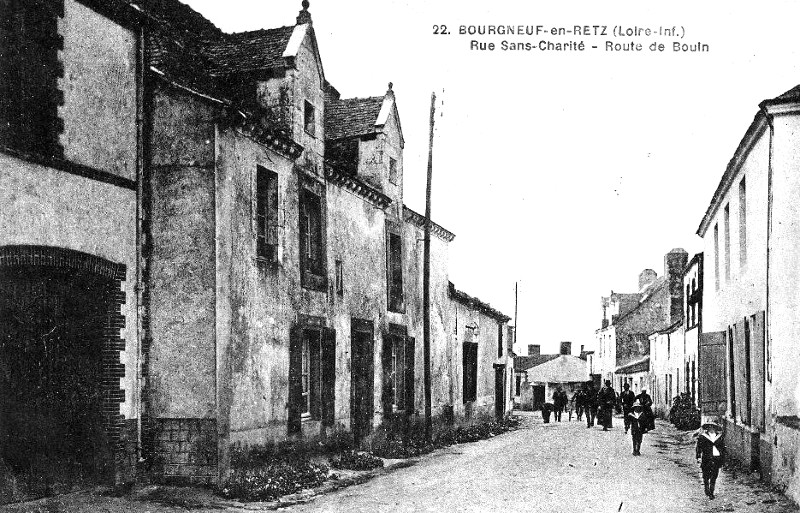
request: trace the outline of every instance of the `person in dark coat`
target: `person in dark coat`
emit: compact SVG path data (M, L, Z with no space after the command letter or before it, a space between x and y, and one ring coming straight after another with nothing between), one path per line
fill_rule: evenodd
M582 416L584 411L585 406L586 394L583 388L579 388L573 397L577 419L578 421L582 420Z
M566 394L559 385L553 395L553 404L555 415L555 420L561 423L562 414L567 405L568 399Z
M636 400L631 406L629 412L625 414L626 432L629 427L631 431L633 450L632 454L637 456L641 454L640 452L643 435L646 431L644 428L644 424L646 420L641 404Z
M595 423L595 418L597 411L597 394L593 382L589 381L585 393L584 409L586 414L587 428L593 427Z
M711 499L715 498L714 492L716 482L719 472L724 462L725 452L722 428L717 424L713 422L706 422L701 427L701 432L698 438L696 448L696 457L702 472L705 494Z
M543 423L549 423L551 414L554 409L553 403L546 402L542 405L541 410L543 421Z
M632 406L636 400L636 396L630 389L630 385L626 382L623 386L624 391L620 393L620 399L624 421L624 430L627 434L630 425L630 421L628 414L632 412Z
M598 423L603 426L603 431L607 431L612 425L613 413L617 397L610 380L606 380L597 395L598 410L597 415Z
M646 416L645 428L645 432L655 430L655 417L652 410L653 400L649 395L646 390L643 389L637 397L636 395L636 400L638 400L642 406L643 412Z

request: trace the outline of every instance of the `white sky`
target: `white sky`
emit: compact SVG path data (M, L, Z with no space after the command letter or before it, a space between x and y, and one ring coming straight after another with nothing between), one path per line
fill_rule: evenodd
M544 352L557 352L559 340L572 340L575 352L582 343L592 349L601 318L600 297L612 291L635 292L639 271L649 267L663 274L663 255L676 246L693 253L703 250L696 230L728 162L763 99L776 96L800 83L797 35L800 1L735 2L574 0L567 2L542 2L454 0L421 1L311 0L310 9L327 78L345 97L382 95L393 81L406 143L404 158L405 203L423 213L430 95L434 90L439 98L434 156L433 219L456 234L450 253L450 279L461 289L514 316L514 281L520 282L518 353L530 343L542 344ZM603 52L605 41L628 42L614 37L470 36L456 34L460 25L582 25L683 26L686 43L709 43L709 53L677 54L671 51L672 38L660 38L667 48L661 55L646 50L655 37L634 38L646 48L639 54ZM301 1L235 0L187 0L189 4L227 32L293 25ZM499 43L504 39L524 42L584 40L601 48L584 52L470 52L470 39ZM433 35L435 24L446 24L453 35Z

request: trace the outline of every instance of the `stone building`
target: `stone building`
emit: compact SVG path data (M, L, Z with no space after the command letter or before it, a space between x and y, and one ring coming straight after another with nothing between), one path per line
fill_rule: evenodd
M137 455L140 396L138 387L140 354L138 246L137 201L142 169L138 118L141 108L141 18L138 11L118 1L62 0L47 2L0 1L0 152L0 454L0 472L32 472L45 489L61 489L86 480L123 481L132 477ZM45 490L0 490L0 500L29 497Z
M406 428L422 420L422 234L424 218L403 204L403 134L392 85L383 96L346 99L325 77L307 4L293 26L226 35L197 13L174 0L151 3L151 14L159 20L150 40L144 210L148 220L145 249L146 312L145 453L157 474L179 481L212 482L227 475L232 448L299 438L321 440L342 432L367 445L378 430ZM501 393L511 388L503 336L509 318L451 287L447 271L448 247L455 235L433 222L431 272L432 408L435 416L453 423L471 419L474 411L506 412L508 394L495 394L495 382L502 380ZM456 341L462 320L469 318L476 327L478 353L467 359ZM464 395L463 367L472 368L476 394Z
M731 457L782 487L797 501L800 496L800 481L794 463L800 454L800 409L797 398L798 383L797 364L797 228L796 224L798 184L796 174L800 143L797 137L800 120L800 90L800 85L775 98L763 101L728 165L713 196L697 232L704 240L702 327L699 358L700 398L704 416L722 415L727 429L726 442Z
M700 333L702 333L702 324L703 268L703 252L694 255L687 265L683 278L684 294L684 335L685 339L684 346L684 380L682 384L682 391L690 394L693 403L699 407L699 396L698 377Z
M682 318L683 302L683 273L688 257L685 250L677 248L666 254L664 258L664 275L660 277L651 269L644 270L639 276L639 292L631 294L612 293L609 297L602 299L603 315L601 327L596 332L598 345L596 368L602 379L611 379L618 386L622 378L613 379L617 368L649 355L649 337L653 332L667 328Z
M1 54L0 111L0 433L3 464L23 466L33 460L62 476L78 466L99 480L131 481L137 460L157 478L188 483L214 483L228 474L232 449L293 439L320 440L344 434L365 445L380 430L408 429L421 422L424 408L422 326L422 243L425 218L403 204L403 134L392 85L379 97L344 99L325 77L307 1L292 26L227 35L179 0L149 0L136 7L114 1L67 0L46 3L0 0L5 18L0 34L16 51ZM438 423L451 424L508 412L512 380L510 318L454 287L448 279L448 247L455 234L432 222L431 263L431 318L432 408ZM24 433L41 433L30 445L20 444ZM56 442L69 437L77 442L55 449Z
M684 345L685 341L682 319L680 319L668 327L655 332L649 336L650 353L649 358L650 374L649 393L653 399L653 409L658 414L666 417L671 407L673 398L681 392L683 374L685 349Z

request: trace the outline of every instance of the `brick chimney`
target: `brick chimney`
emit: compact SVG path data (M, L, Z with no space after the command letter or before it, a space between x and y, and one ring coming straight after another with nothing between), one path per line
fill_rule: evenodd
M560 355L571 355L571 342L567 341L562 341L560 344Z
M641 293L644 289L646 287L652 283L657 279L657 274L654 270L650 269L644 269L639 275L638 283L639 285L639 290Z
M683 313L683 301L684 297L683 282L683 276L688 260L688 254L683 248L675 248L665 255L664 260L664 274L668 281L671 300L670 309L670 321L675 322L681 318Z
M531 356L539 356L541 353L541 346L537 344L529 344L528 347L528 355Z

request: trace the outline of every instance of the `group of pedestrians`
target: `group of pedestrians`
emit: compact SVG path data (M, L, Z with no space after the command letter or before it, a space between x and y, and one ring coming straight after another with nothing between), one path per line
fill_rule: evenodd
M554 393L552 403L545 403L542 410L544 422L549 422L550 412L554 412L556 421L561 422L563 412L568 410L570 422L574 410L579 421L586 415L587 428L593 427L596 421L607 432L612 426L614 411L622 412L625 435L630 431L634 455L639 457L644 434L655 429L655 418L652 408L653 400L646 390L642 390L638 395L631 391L628 383L623 384L623 391L618 395L611 385L611 380L606 380L600 390L596 390L593 382L588 382L571 397L559 386ZM697 435L696 457L702 472L705 493L710 500L715 498L714 492L717 477L724 461L724 446L721 425L710 421L702 424L701 428Z

